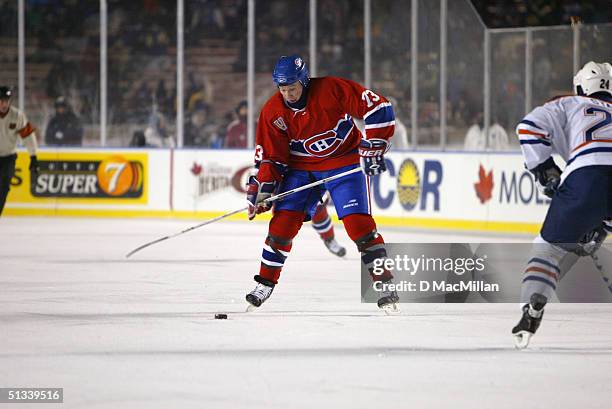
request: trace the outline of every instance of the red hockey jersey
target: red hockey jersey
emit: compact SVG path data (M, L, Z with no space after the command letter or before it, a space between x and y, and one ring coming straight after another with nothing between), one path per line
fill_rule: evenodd
M357 149L362 135L355 125L352 117L364 119L366 138L390 139L394 132L394 114L392 106L384 97L373 92L350 80L334 77L311 78L308 87L307 102L305 108L298 110L288 107L279 91L272 96L262 108L257 127L255 161L259 166L258 180L263 181L281 180L281 168L288 167L292 169L318 171L329 170L358 163L359 159Z

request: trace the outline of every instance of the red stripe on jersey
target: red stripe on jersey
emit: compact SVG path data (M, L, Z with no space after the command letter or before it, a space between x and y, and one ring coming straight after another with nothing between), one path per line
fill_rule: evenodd
M587 141L579 145L572 150L572 152L574 152L579 149L592 143L600 142L603 143L612 143L612 139L596 139L588 141Z
M379 128L372 128L366 130L367 135L367 139L383 139L388 141L393 136L395 125L390 125L385 127Z
M535 136L541 139L547 139L545 134L543 134L528 130L524 129L519 129L518 133L520 134L518 135L523 135L525 134Z

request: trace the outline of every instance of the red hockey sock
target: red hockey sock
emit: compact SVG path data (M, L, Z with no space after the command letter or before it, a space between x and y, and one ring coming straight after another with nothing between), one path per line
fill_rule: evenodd
M335 237L333 225L330 217L327 211L326 206L321 204L317 208L312 220L313 227L317 232L323 240L332 239Z
M361 254L362 261L366 266L370 272L371 277L375 281L387 281L393 277L390 271L386 270L380 275L376 275L372 274L374 260L387 257L386 249L384 247L384 238L377 232L375 222L371 215L365 214L352 214L342 218L347 233L352 240L356 243Z
M282 210L275 213L269 224L269 231L263 250L259 275L263 278L277 284L283 266L285 261L288 256L292 246L292 240L297 234L302 224L304 217L303 212Z

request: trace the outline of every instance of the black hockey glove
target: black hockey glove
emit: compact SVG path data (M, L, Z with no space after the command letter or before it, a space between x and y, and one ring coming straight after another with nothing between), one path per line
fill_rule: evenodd
M263 203L264 200L272 196L276 191L279 185L279 183L275 181L269 182L260 182L256 176L250 176L248 181L247 188L248 216L251 221L257 214L268 211L273 206L270 204Z
M574 250L574 254L575 253L580 256L590 256L597 252L605 240L611 228L610 228L605 222L595 228L591 231L584 235Z
M360 157L360 164L365 175L372 176L380 174L386 171L386 167L384 155L388 150L390 146L386 140L382 139L362 139L359 146L358 150Z
M538 190L551 199L559 186L562 172L560 168L557 166L552 157L551 157L534 168L529 170L534 176Z
M31 157L30 155L30 160L29 169L32 176L35 181L38 177L39 173L39 166L38 162L37 157L36 155L32 155Z

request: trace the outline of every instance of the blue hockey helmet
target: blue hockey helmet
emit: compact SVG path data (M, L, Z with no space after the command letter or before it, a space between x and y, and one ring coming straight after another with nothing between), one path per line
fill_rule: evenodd
M307 67L305 63L299 55L292 55L290 56L282 56L275 65L272 77L274 82L278 86L285 85L289 85L298 81L305 87L307 86L310 79Z

